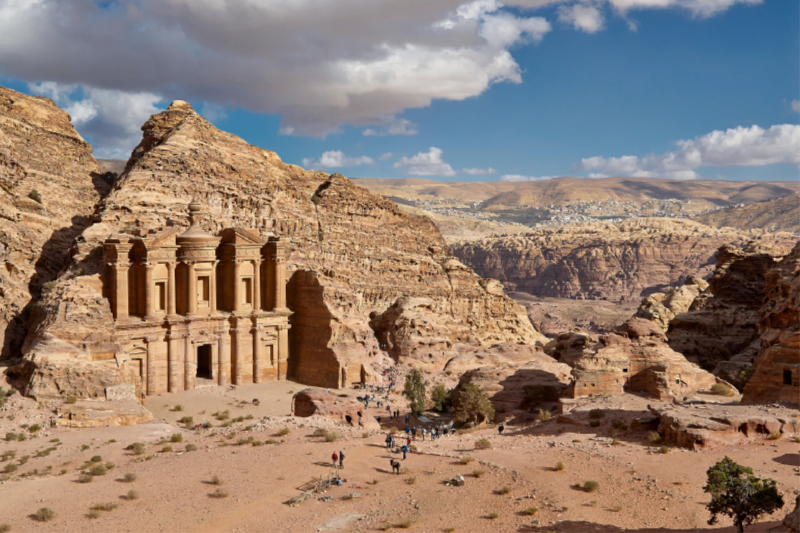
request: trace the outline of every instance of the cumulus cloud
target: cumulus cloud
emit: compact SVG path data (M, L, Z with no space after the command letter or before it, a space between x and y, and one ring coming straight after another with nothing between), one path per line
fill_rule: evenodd
M513 174L508 174L500 177L499 181L516 182L538 181L549 180L554 178L554 176L543 176L539 177L519 175Z
M408 120L404 119L397 119L394 115L390 115L382 118L383 128L379 130L368 128L361 133L365 136L403 135L413 135L417 133L416 125Z
M791 164L800 166L800 125L783 124L764 129L758 126L745 127L741 126L723 131L716 130L710 133L692 140L682 140L677 142L678 150L658 155L649 155L644 157L628 156L606 158L597 156L584 159L572 169L578 172L590 172L589 177L626 176L657 177L676 179L695 179L699 177L694 169L705 166L758 166L779 163Z
M394 155L390 152L387 152L379 156L378 160L381 161L385 161L391 158Z
M456 173L451 166L442 160L442 150L431 146L428 152L420 152L414 156L410 157L403 157L398 161L393 164L393 167L401 170L408 175L419 176L454 176Z
M800 112L800 100L794 100L791 102L791 106L794 111L799 112Z
M158 104L162 99L159 95L147 92L129 92L103 89L87 86L79 87L73 84L61 84L50 82L29 84L30 93L46 96L52 99L70 115L73 124L81 135L92 139L94 145L94 155L101 158L120 159L127 159L133 149L141 139L141 126L151 115L160 111Z
M479 168L463 168L462 171L464 174L471 175L488 175L497 173L497 170L491 167L485 169Z
M604 29L604 17L600 10L593 6L576 4L571 6L560 6L558 9L558 17L560 22L573 25L574 28L591 34Z
M302 166L309 169L316 170L326 170L345 167L359 166L365 164L374 164L374 160L368 156L350 157L346 156L343 151L326 151L318 158L306 158L302 159Z

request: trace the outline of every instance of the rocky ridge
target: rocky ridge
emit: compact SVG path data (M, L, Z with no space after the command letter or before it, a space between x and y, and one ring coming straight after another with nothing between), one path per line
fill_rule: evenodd
M691 276L703 278L714 270L714 255L720 246L731 243L741 245L751 241L792 245L795 239L789 234L770 234L757 230L715 229L687 220L643 218L614 223L591 223L548 229L542 229L519 235L487 238L452 245L453 254L482 276L500 280L509 290L521 291L542 297L601 299L621 302L636 301L652 293L678 286Z
M301 383L338 388L339 378L330 379L331 371L358 360L368 367L384 365L379 344L369 324L405 297L428 298L430 319L448 324L444 334L453 342L487 347L504 342L533 344L543 339L530 324L524 309L452 257L440 233L427 218L402 213L394 203L354 185L342 175L311 172L283 163L275 153L252 146L236 136L216 129L184 102L176 101L165 111L150 118L143 127L143 137L109 195L103 201L75 245L71 268L81 270L77 280L89 287L103 269L100 243L111 234L127 231L145 231L167 225L187 226L187 205L192 199L201 203L208 214L203 225L213 234L225 227L241 226L289 238L287 301L292 312L290 336L290 374ZM44 304L39 325L27 346L30 361L48 351L47 344L60 340L58 331L72 328L63 321L81 323L82 318L58 314ZM81 343L85 346L74 346L74 352L103 351ZM397 355L401 360L412 355L402 350ZM101 298L96 284L94 298Z
M795 193L779 198L746 205L739 205L712 211L707 213L696 215L693 219L699 222L715 228L728 227L744 229L757 228L774 232L789 232L800 235L800 193Z
M109 191L109 185L101 178L100 169L92 154L92 148L73 128L68 114L59 108L48 98L27 96L12 90L0 87L0 220L0 335L0 359L18 356L27 331L30 304L38 298L44 284L58 276L74 240L86 226L95 204Z

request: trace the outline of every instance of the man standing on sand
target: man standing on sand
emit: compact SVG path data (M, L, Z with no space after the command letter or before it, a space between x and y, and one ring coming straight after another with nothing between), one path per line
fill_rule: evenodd
M338 456L336 452L335 451L332 455L332 458L333 468L336 468L338 464Z
M407 459L406 458L406 455L408 451L408 447L409 446L405 445L401 448L403 455L403 460Z
M343 469L343 461L345 457L343 452L341 450L339 453L339 468L342 469Z
M390 449L393 438L390 434L387 434L385 440L385 442L388 449L389 447Z

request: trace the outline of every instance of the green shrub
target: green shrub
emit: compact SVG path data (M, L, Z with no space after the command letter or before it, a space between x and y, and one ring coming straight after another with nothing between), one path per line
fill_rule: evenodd
M650 444L654 445L661 444L663 440L662 436L657 432L655 431L651 431L648 435L648 439L650 443Z
M661 454L665 454L669 453L670 449L668 446L664 445L662 445L659 450Z
M85 473L81 473L78 478L78 482L81 483L89 483L93 481L93 476L90 475Z
M172 447L168 445L162 447L161 452L164 453L168 453L173 451Z
M179 433L174 433L170 438L170 442L175 443L179 443L183 442L183 435Z
M474 477L479 478L485 473L484 470L478 469L477 469L472 472L472 473Z
M145 453L145 446L143 443L139 442L135 442L126 448L127 449L131 451L132 451L133 455L141 455Z
M90 460L91 463L97 463L102 462L102 457L98 455L94 455Z
M538 418L541 422L545 422L549 421L552 417L550 411L543 409L539 409Z
M128 500L135 500L139 498L139 493L135 490L129 490L126 495L125 498Z
M502 495L508 494L512 491L511 487L507 486L505 486L503 487L497 491L497 494Z
M17 439L17 434L12 432L7 432L5 435L5 440L9 442L12 441L16 441Z
M126 483L131 483L137 480L137 475L134 473L126 473L123 477L123 481Z
M114 502L108 502L95 504L90 509L97 511L110 511L116 509L119 505Z
M0 533L9 533L11 530L11 525L7 523L3 523L1 524L0 525Z
M558 461L556 464L555 470L558 471L564 471L565 469L565 465L563 461Z
M32 517L35 520L39 522L47 522L51 520L55 517L55 512L51 509L46 507L42 507L35 512Z
M50 292L57 286L57 282L56 280L52 280L52 281L45 282L42 286L41 290L41 294L43 297L45 296Z
M24 455L19 459L20 465L24 465L29 461L30 457L30 455Z
M28 198L31 199L40 204L42 204L42 198L40 193L36 189L32 189L28 194Z
M434 403L433 410L439 412L447 412L452 406L451 394L443 384L437 384L431 392L431 401Z
M91 448L90 447L88 444L83 444L81 447L81 451L85 451Z
M197 446L193 444L187 444L185 448L185 451L188 452L196 451L197 450Z
M179 405L175 405L171 410L171 411L176 412L180 412L184 410L184 408L182 405L178 404Z
M711 394L723 396L728 397L734 396L734 391L729 388L729 387L722 383L716 383L712 385L710 390Z
M770 440L778 440L780 439L782 435L779 430L774 432L770 433L767 438Z
M284 427L276 434L279 436L286 436L290 434L290 430L288 427Z
M614 428L619 430L624 431L628 430L629 426L620 420L618 419L614 419L611 424Z
M492 512L487 515L488 518L493 520L498 518L499 517L498 513L494 512Z
M76 403L78 399L77 396L73 395L69 395L67 398L66 403L69 404L74 404Z
M475 461L475 458L470 456L462 456L460 459L461 464L466 465L470 463Z
M539 510L537 507L528 507L524 512L526 515L531 516L535 515Z
M107 470L105 466L101 464L96 464L90 468L89 473L92 476L100 476L105 475L107 474Z
M19 465L12 463L8 463L4 468L4 472L8 473L12 473L17 471L19 467L17 466Z
M326 432L324 440L329 443L334 442L335 442L339 439L339 435L337 433L331 432Z
M585 481L583 485L583 490L586 492L592 493L598 490L599 486L599 483L595 481Z
M480 450L484 450L491 449L492 447L491 443L488 439L484 438L482 438L475 442L475 449Z
M186 426L192 426L194 425L194 421L192 416L184 416L178 420L178 423L182 424Z
M28 429L29 432L34 433L35 433L41 430L43 428L38 424L32 424Z

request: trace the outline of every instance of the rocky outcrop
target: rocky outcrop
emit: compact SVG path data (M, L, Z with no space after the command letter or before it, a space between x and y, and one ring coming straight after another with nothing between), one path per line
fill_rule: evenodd
M663 293L654 293L643 300L635 313L635 317L646 319L653 322L666 332L672 319L678 314L687 312L698 295L709 286L707 282L692 275L685 281L683 286L671 289Z
M800 532L800 494L797 494L795 501L795 506L794 510L787 515L782 522L782 525L790 531L794 533Z
M283 163L275 153L248 144L240 138L216 129L184 102L179 101L144 123L143 137L111 191L92 217L92 223L77 240L72 265L86 276L103 273L101 242L112 234L147 230L169 225L187 226L187 205L194 199L206 209L205 230L215 234L225 227L245 227L287 238L288 306L293 312L289 337L289 375L295 379L314 386L341 387L356 381L369 381L384 360L369 321L384 314L391 307L409 296L430 300L429 319L448 325L443 335L452 343L466 342L485 347L502 342L534 343L541 339L518 304L507 298L496 284L482 279L454 259L436 227L426 218L402 213L394 203L354 185L341 175L311 172ZM32 360L40 355L38 339L57 337L58 320L45 308L47 328L37 331L28 358ZM410 350L411 344L397 341L396 359L416 362L417 354ZM118 354L122 369L126 363L125 354ZM406 333L394 333L394 337L401 340Z
M462 375L459 385L474 384L486 393L495 409L495 420L501 421L514 417L518 423L534 416L533 411L542 402L555 402L562 395L570 382L571 370L569 366L558 362L540 352L532 359L523 363L488 366L470 370Z
M760 351L755 363L755 373L745 387L743 401L748 402L787 402L795 404L800 403L800 242L791 252L766 273L764 303L761 308L758 326L760 345Z
M772 235L756 230L713 229L693 221L668 219L642 218L615 223L590 223L539 230L520 235L484 238L476 241L453 244L454 255L482 276L500 280L508 289L545 297L600 299L623 302L636 301L650 294L678 286L691 276L702 278L714 271L714 257L718 248L726 243L743 244L756 238L765 242L794 243L794 238L788 234Z
M375 417L366 413L363 405L347 394L337 394L318 389L305 389L293 395L292 404L292 415L300 417L318 416L326 418L352 426L358 426L360 418L364 429L381 429Z
M794 193L783 197L754 203L747 205L737 205L716 210L693 217L697 221L712 227L728 227L745 229L756 228L774 232L789 232L800 235L800 193Z
M569 398L600 394L621 394L628 390L646 393L657 399L681 399L700 391L709 390L715 383L722 382L736 393L734 388L688 361L680 354L671 349L666 342L667 338L657 325L648 320L633 318L618 328L616 333L600 336L598 342L585 345L582 355L572 360L574 379L566 393Z
M667 332L670 347L708 370L713 370L722 362L729 362L737 355L737 361L725 367L730 374L735 368L745 368L750 366L757 353L759 342L758 326L760 309L765 296L766 275L789 250L781 246L773 246L762 243L750 243L743 247L728 245L721 247L717 254L714 274L708 280L708 287L697 295L687 312L678 314L671 319Z
M73 128L68 115L47 98L27 96L0 86L0 358L18 357L27 331L31 302L38 298L43 285L56 277L63 266L73 241L87 225L94 206L110 187L102 178L98 164L92 156L92 149Z
M80 401L73 404L65 404L58 407L56 411L57 417L55 421L57 426L75 428L89 428L123 426L139 424L153 420L153 415L139 403L133 400L111 400L102 402L90 401Z
M771 410L735 405L718 406L701 404L686 406L677 406L670 404L655 405L650 409L659 419L658 431L662 437L681 446L696 450L712 448L721 445L729 445L738 443L747 438L763 437L773 433L794 434L800 431L800 421L792 417L792 413L789 409Z

